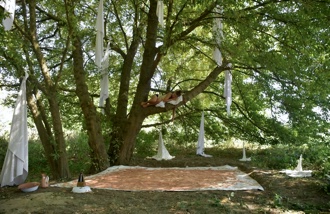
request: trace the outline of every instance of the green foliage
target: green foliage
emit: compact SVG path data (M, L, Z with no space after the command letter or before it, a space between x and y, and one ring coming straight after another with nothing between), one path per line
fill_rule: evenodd
M138 136L137 138L135 150L135 154L138 156L143 157L149 157L155 155L157 152L158 145L158 141L159 133L158 135L157 131L153 131L149 132L141 131Z
M28 155L29 159L28 160L29 165L28 167L29 171L27 179L27 181L39 181L41 178L41 173L51 174L50 173L50 171L49 166L45 158L43 148L39 141L35 140L29 140L28 145ZM8 147L8 143L6 138L2 135L0 138L0 165L1 163L0 169L2 169L4 161L7 151Z
M88 139L86 135L80 133L76 133L67 137L67 150L69 162L69 167L73 178L78 177L80 172L87 173L89 169L91 164L90 155L90 149L88 145ZM36 181L40 179L41 173L45 173L51 176L51 172L45 156L43 148L39 140L29 140L29 175L27 179L30 181Z
M90 154L90 149L88 145L88 139L86 135L81 133L76 133L67 137L67 150L69 161L69 167L73 178L78 177L79 173L82 172L87 174L91 165ZM51 176L51 172L45 156L43 148L39 140L29 140L28 147L29 167L29 171L27 181L39 181L41 177L41 173L45 173ZM0 137L0 162L1 168L7 151L8 143L5 137Z
M281 195L277 194L274 195L274 199L273 203L275 207L282 207L283 205L283 197Z
M226 207L222 204L221 205L221 200L219 198L215 197L211 200L208 201L210 201L210 205L215 207L224 208Z
M294 169L297 165L300 156L302 153L303 161L303 169L313 170L313 175L323 177L330 172L330 166L329 162L330 158L330 153L329 146L322 144L317 144L311 143L300 146L275 145L265 149L260 149L253 151L252 159L256 162L259 167L279 170L286 169Z
M194 134L190 133L189 130L177 130L177 128L173 123L172 126L164 126L161 131L164 144L171 155L181 154L184 152L190 153L190 152L194 153L198 137L198 134L194 133ZM153 156L153 155L157 154L158 149L159 133L159 129L155 129L148 132L142 130L139 134L137 140L135 150L135 155L141 157Z
M69 166L72 176L78 177L77 176L80 172L87 173L88 173L91 166L91 162L90 155L91 150L88 144L88 138L86 134L84 133L74 133L70 135L66 138L67 144L67 153L69 161Z
M2 168L2 164L4 161L6 153L8 147L8 143L7 138L4 137L6 136L0 136L0 168Z
M311 143L305 151L306 153L306 157L303 157L306 162L310 164L310 167L314 169L316 173L323 177L327 174L328 176L330 173L330 154L329 143L324 145L325 144L319 144Z
M259 167L279 170L288 169L292 169L296 167L297 165L297 160L298 160L301 153L296 149L292 147L282 146L272 146L271 148L263 149L256 152L252 157Z
M41 173L44 173L48 175L51 175L50 167L49 166L46 159L43 148L40 141L36 140L29 140L28 147L29 166L28 167L29 171L27 181L40 181L41 179Z

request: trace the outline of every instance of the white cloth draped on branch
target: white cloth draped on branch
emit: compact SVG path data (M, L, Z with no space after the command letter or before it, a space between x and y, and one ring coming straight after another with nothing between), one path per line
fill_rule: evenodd
M7 31L11 29L14 21L15 12L16 2L15 0L0 0L0 6L4 8L4 11L8 13L6 17L4 18L2 22L5 30Z
M12 121L10 134L10 138L7 151L5 158L0 176L1 187L6 186L18 185L22 184L26 180L28 173L28 140L27 117L26 90L26 79L28 78L28 74L26 73L21 84L20 89L15 106Z
M178 105L179 103L183 101L183 98L181 94L177 99L168 101L167 103L174 105ZM166 102L162 101L160 102L156 105L154 106L158 107L165 108L165 103Z
M96 37L95 58L95 63L97 66L101 75L101 81L100 86L101 84L100 98L99 105L100 107L104 106L104 102L109 96L109 82L107 69L109 66L109 62L110 47L109 49L110 43L108 44L107 49L105 55L104 52L104 46L103 42L104 36L104 25L103 4L103 0L100 0L98 10L96 25Z

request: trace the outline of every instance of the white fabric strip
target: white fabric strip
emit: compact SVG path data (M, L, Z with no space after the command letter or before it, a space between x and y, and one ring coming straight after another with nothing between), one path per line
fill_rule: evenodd
M22 82L16 103L13 116L10 134L10 138L6 155L2 170L0 176L0 180L1 186L9 186L22 184L26 180L28 173L28 140L27 117L26 89L26 81L29 75L25 72L25 76Z
M232 79L232 75L230 71L228 70L226 70L225 73L225 80L224 95L226 99L226 108L228 116L230 116L231 112L230 113L230 109L232 102L232 92L231 87Z
M158 20L161 26L164 27L164 5L163 0L158 0L157 5L157 10L156 15L157 13Z
M7 31L11 29L14 21L15 12L16 2L15 0L1 0L0 2L0 6L4 8L5 11L9 13L9 16L5 17L2 22L5 30Z

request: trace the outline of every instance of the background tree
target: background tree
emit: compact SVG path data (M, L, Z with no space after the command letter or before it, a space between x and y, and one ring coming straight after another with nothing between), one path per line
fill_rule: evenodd
M55 154L65 150L63 145L61 127L82 127L88 132L94 170L99 171L108 166L104 142L109 145L108 152L111 164L127 164L132 157L138 134L143 127L169 123L168 130L175 129L176 137L189 136L197 131L200 117L199 111L205 110L207 121L206 132L213 141L220 142L229 137L265 144L285 143L302 144L311 141L318 143L326 143L329 133L329 90L327 86L329 82L329 37L329 3L325 1L306 1L302 0L290 1L216 1L164 0L165 8L165 26L161 28L156 14L157 0L105 1L105 42L110 42L111 51L109 72L110 88L110 96L105 107L105 116L96 110L100 75L94 63L95 32L96 12L98 1L36 1L31 0L19 6L16 17L15 28L9 32L2 32L1 59L1 73L17 78L24 74L23 69L30 68L29 90L40 102L29 100L31 113L33 103L38 109L33 117L41 116L38 123L45 128L39 131L40 139L46 133L44 139L54 135L54 145L61 145L59 152L50 150L48 155L57 161ZM140 103L153 93L161 93L181 88L184 92L184 102L176 107L177 119L171 124L171 112L175 106L167 104L165 109L153 107L142 108ZM233 64L233 96L232 114L229 118L225 109L225 100L223 96L223 78L222 71L226 70L229 62ZM212 57L214 47L213 18L221 18L224 25L224 37L220 47L225 60L221 66L217 66ZM219 4L222 8L222 13L216 13L214 9ZM156 123L144 123L145 119L151 119ZM24 40L13 40L15 34Z

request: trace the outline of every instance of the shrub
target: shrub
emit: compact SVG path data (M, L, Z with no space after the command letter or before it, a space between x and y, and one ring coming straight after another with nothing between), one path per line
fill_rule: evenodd
M7 150L8 146L8 142L4 136L0 136L0 162L1 166L0 164L0 169L2 169L2 166L5 159L5 157Z
M88 138L87 134L83 133L74 133L72 134L67 136L66 142L67 146L67 149L66 147L69 162L69 166L70 170L72 176L76 177L78 176L80 172L87 173L89 170L91 166L91 162L90 155L91 150L88 144Z

